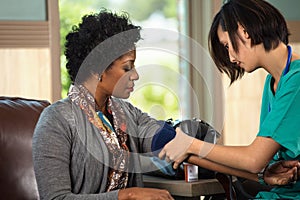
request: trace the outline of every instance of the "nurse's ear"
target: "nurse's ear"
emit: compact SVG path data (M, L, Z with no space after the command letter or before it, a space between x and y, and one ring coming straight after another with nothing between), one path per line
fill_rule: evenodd
M244 27L240 24L238 22L238 32L239 34L244 40L249 39L250 39L250 37L248 33Z
M240 24L238 24L238 32L237 30L239 37L243 43L246 47L251 48L252 46L252 44L250 36L244 27Z

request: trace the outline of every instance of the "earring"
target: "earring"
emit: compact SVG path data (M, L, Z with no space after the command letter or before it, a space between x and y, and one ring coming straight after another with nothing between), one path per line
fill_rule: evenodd
M102 82L102 75L99 74L98 77L98 81Z

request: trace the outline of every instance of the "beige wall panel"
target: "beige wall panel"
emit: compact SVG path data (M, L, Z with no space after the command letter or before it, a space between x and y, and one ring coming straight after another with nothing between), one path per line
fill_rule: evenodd
M287 23L289 30L291 34L289 38L289 41L294 43L298 43L300 40L300 34L299 36L300 28L300 21L287 21Z
M261 69L250 74L245 74L243 78L235 82L233 85L229 86L229 82L227 77L224 77L225 105L225 114L224 137L224 144L233 145L245 145L251 143L255 137L258 131L260 113L261 99L265 78L267 73Z
M47 0L47 21L36 21L24 20L18 21L4 20L0 20L0 57L1 61L0 68L1 71L0 76L1 80L0 91L0 96L18 96L39 99L45 99L53 102L61 98L60 64L60 50L59 17L58 0Z
M28 98L43 99L47 100L52 101L51 86L51 81L50 52L48 48L37 48L19 49L13 48L15 49L0 49L1 70L0 77L1 81L0 90L0 96L19 96Z

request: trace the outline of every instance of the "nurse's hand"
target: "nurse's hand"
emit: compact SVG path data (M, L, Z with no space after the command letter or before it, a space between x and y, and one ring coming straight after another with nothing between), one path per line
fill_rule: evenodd
M264 181L269 185L285 185L293 183L297 181L299 177L300 173L300 165L299 161L295 160L290 160L292 161L279 161L267 167L264 173Z
M189 136L185 133L178 127L177 129L176 127L176 134L175 138L165 145L164 147L158 155L160 159L164 159L168 162L174 162L173 167L175 170L180 164L180 163L184 161L188 156L191 152L189 152L189 148L190 148L194 140L196 140L196 139L190 136Z

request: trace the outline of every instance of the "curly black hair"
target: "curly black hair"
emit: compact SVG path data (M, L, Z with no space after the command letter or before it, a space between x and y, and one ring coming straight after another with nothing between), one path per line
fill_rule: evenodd
M67 61L66 67L72 82L82 83L93 73L100 73L108 67L118 58L129 50L134 48L136 43L141 39L140 33L141 27L133 25L129 19L128 13L122 13L119 15L105 9L101 9L99 13L90 14L82 17L82 22L77 26L73 26L72 30L66 37L66 41L65 48L66 46L65 54Z

